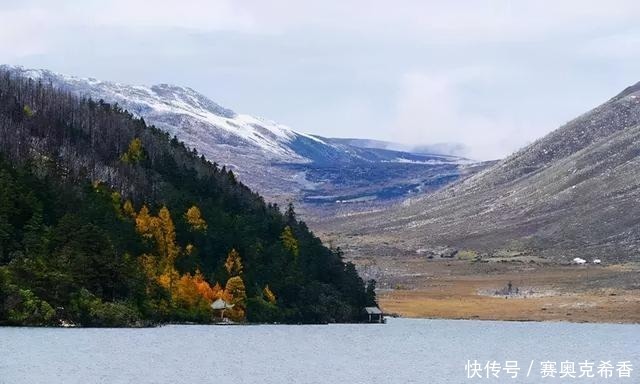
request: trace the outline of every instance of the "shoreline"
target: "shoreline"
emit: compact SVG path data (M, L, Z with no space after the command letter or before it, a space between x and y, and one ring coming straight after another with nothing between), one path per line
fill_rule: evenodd
M383 326L387 323L366 323L347 323L303 324L269 323L235 324L208 324L186 323L169 323L143 327L90 327L76 326L72 327L54 326L40 326L0 325L0 329L25 329L29 328L38 329L72 329L81 330L94 329L115 330L126 329L131 330L154 329L170 326L205 326L222 327L233 326L246 327L269 326L326 326L349 325ZM515 319L481 318L467 317L412 317L396 315L387 315L385 319L414 320L460 321L498 322L519 323L555 323L578 324L603 325L640 325L640 321L633 321L629 322L625 321L614 322L608 321L576 321L568 319L547 319L543 320L537 319L527 319L525 318Z
M620 321L616 322L612 321L578 321L567 319L559 319L555 320L551 319L546 319L542 320L538 319L528 319L524 318L518 319L482 318L466 317L419 317L397 316L388 316L395 319L418 320L435 320L458 321L469 321L492 322L526 323L555 323L578 324L590 324L613 325L640 325L640 321Z

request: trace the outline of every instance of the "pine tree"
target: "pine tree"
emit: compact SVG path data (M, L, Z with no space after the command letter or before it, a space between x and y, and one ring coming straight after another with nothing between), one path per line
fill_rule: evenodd
M297 222L297 217L294 206L292 202L289 202L286 211L284 215L287 221L288 225L293 225Z
M372 279L368 281L366 288L366 301L367 299L366 305L369 306L376 306L376 282L376 281Z

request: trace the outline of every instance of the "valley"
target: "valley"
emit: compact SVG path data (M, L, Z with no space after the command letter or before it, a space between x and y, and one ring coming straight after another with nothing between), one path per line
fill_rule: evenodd
M472 175L429 194L409 199L388 209L339 215L315 228L330 235L340 234L355 256L362 254L371 255L430 253L438 254L443 249L454 251L467 250L486 259L507 254L535 256L560 263L570 262L574 257L599 258L608 264L637 261L640 251L640 155L640 83L628 88L603 104L580 116L512 155Z
M357 237L344 238L335 233L320 231L325 243L340 247L356 265L363 278L377 280L379 303L385 312L403 317L521 321L555 321L609 323L640 323L640 262L634 261L603 265L588 264L581 266L569 263L561 263L554 259L516 252L501 251L491 255L479 255L473 251L438 248L433 252L406 252L381 236L377 246L360 244ZM313 222L312 229L324 228L321 222ZM508 294L508 286L511 281L512 291Z
M166 132L167 138L183 141L193 155L208 158L263 195L266 201L283 205L293 202L300 217L333 249L340 247L346 260L354 261L363 280L377 279L380 303L386 312L412 317L593 322L638 322L640 317L639 282L640 221L638 168L640 141L640 83L630 87L613 98L501 161L477 162L459 156L462 149L454 145L412 148L374 140L328 138L300 133L278 123L235 112L221 106L190 88L163 84L145 87L63 75L44 70L4 67L10 72L76 95L115 104ZM583 266L569 265L574 257L601 258L604 264ZM511 282L522 294L504 297L496 294Z
M505 159L429 194L410 198L390 207L340 213L329 219L311 221L311 226L328 243L341 248L349 259L355 260L362 275L379 281L380 301L385 311L405 316L447 318L592 322L640 322L640 197L640 178L638 173L640 158L640 82ZM503 290L510 282L524 294L512 296L490 293ZM572 262L576 257L588 260L588 265L579 266ZM602 265L591 264L594 259L601 260Z

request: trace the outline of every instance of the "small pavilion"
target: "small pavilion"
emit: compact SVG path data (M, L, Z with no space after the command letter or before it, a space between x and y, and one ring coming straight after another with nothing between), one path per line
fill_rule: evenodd
M367 314L369 323L383 323L384 321L383 313L380 308L376 307L365 307L365 310Z
M230 309L234 307L234 304L230 304L228 303L224 300L220 298L215 301L211 304L211 308L216 311L220 311L220 317L223 321L224 319L224 313L226 309Z

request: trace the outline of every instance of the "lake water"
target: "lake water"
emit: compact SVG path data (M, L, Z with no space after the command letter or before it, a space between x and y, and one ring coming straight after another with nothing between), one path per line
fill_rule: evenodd
M499 322L390 319L386 325L262 326L169 326L149 329L64 329L42 328L0 328L0 384L113 383L256 383L279 384L310 383L479 383L484 382L515 383L564 382L587 383L591 382L640 383L640 325ZM578 362L594 361L594 379L579 378L567 380L558 377L541 379L541 363L547 361L556 362L559 373L561 361L575 362L576 373L580 373ZM506 361L517 361L520 369L517 379L512 379L503 368L498 378L486 379L486 371L482 371L482 379L466 377L473 371L464 369L468 360L475 360L484 367L487 362L494 361L504 367ZM597 367L603 359L615 366L618 362L632 361L631 379L620 379L614 368L612 378L604 380L597 376ZM531 364L532 368L529 378L525 377Z

